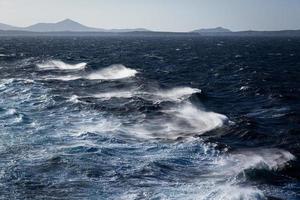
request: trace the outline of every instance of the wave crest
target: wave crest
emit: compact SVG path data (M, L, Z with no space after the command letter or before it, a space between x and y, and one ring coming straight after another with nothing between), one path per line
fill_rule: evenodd
M204 134L209 131L222 127L227 120L228 122L228 118L224 115L212 112L207 112L203 110L199 109L190 103L186 103L183 105L178 106L167 110L161 111L166 114L162 117L154 119L146 119L143 123L136 126L128 132L136 133L138 136L146 138L158 138L169 139L173 140L182 137L187 137Z
M247 170L259 169L263 169L273 171L277 170L282 169L291 161L297 159L294 155L287 151L279 149L272 148L270 149L264 149L246 150L238 152L233 153L225 157L222 157L218 162L222 168L227 169L227 173L232 173L236 175L243 172Z
M110 92L100 93L93 96L93 97L105 100L110 100L112 98L132 98L134 95L134 93L130 91L116 91L114 92Z
M109 80L122 79L126 78L133 77L138 73L136 70L129 68L128 68L121 64L116 64L100 70L96 72L90 74L86 76L86 79L95 80Z
M158 91L160 92L155 93L155 95L159 97L158 101L163 101L168 100L178 102L188 99L191 95L197 93L201 93L201 90L196 88L184 87L178 87L168 90Z
M112 80L123 79L133 77L138 73L136 70L128 68L123 65L117 64L119 65L112 65L106 68L102 69L98 71L92 72L88 74L80 75L75 75L55 76L51 76L45 77L45 79L50 80L56 80L69 81L81 79L94 80ZM79 69L80 64L76 64L79 66L73 66L73 69L76 69L76 67ZM65 67L64 65L64 69L67 69L66 65ZM70 65L68 69L71 69Z
M88 63L81 62L83 63L73 64L69 64L59 60L49 60L49 61L39 64L37 64L37 67L41 69L51 69L68 70L80 70L85 68L87 64Z

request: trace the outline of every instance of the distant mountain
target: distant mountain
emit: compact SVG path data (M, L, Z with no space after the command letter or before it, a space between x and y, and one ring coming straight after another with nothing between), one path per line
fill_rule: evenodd
M17 27L16 27L9 25L1 23L0 24L0 30L18 30L21 28Z
M70 19L65 19L65 20L55 23L39 23L26 27L16 27L9 25L0 23L0 30L7 30L20 31L41 32L113 32L117 33L134 32L148 32L149 30L141 28L133 29L110 29L112 30L107 29L95 28L86 26L74 21Z
M192 32L203 33L227 33L232 32L231 30L221 27L216 27L216 28L200 29L192 31Z
M79 23L69 19L68 19L55 23L39 23L25 28L22 30L37 32L62 32L66 31L83 32L100 32L105 30L103 29L99 29L85 26Z
M6 24L0 23L0 35L3 36L15 35L19 36L24 35L61 35L66 36L70 35L105 36L119 35L146 36L157 36L161 37L176 36L190 36L194 37L205 36L214 36L255 37L300 37L300 30L292 30L270 31L237 31L235 32L225 28L221 27L212 28L206 29L201 29L195 30L191 32L156 32L141 28L131 29L105 29L89 27L69 19L68 19L55 23L41 23L35 24L31 26L25 27L17 27Z

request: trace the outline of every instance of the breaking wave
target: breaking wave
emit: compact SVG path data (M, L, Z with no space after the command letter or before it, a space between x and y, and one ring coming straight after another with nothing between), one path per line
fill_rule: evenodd
M256 149L254 150L246 150L238 152L234 152L229 155L228 157L224 158L222 158L219 162L220 165L231 170L227 170L233 173L238 174L246 170L251 169L263 169L267 170L274 171L281 169L283 169L288 163L290 161L295 159L295 156L289 152L284 150L278 149ZM235 166L231 164L236 163Z
M187 99L192 95L196 93L201 93L201 90L199 89L187 87L178 87L173 89L165 90L160 90L155 92L145 91L141 91L140 92L138 88L131 90L119 90L108 92L99 93L91 96L99 99L108 100L112 98L129 98L138 97L146 100L150 100L154 102L155 103L159 103L167 101L178 103L182 102ZM68 76L64 78L68 79Z
M94 72L90 74L85 77L86 79L95 80L107 80L122 79L126 78L133 77L138 73L136 70L128 68L123 65L119 64L115 64L117 65L112 65L106 68L100 70L96 72Z
M151 138L156 138L171 139L171 140L193 136L200 135L212 130L222 127L229 119L224 115L212 112L208 112L200 109L188 102L187 102L182 105L179 105L163 111L161 112L165 113L164 117L160 117L156 118L146 119L143 123L136 126L128 132L134 132L138 137Z
M123 65L112 65L108 67L100 70L98 71L92 72L88 74L80 75L73 75L55 76L51 76L45 77L46 79L51 80L57 80L68 81L81 79L94 80L112 80L123 79L133 77L138 73L136 70L128 68Z
M297 134L297 127L288 128L298 119L295 108L297 98L280 90L275 83L267 81L262 85L257 85L256 75L250 75L254 69L236 71L236 66L232 66L232 73L248 73L235 75L235 80L229 79L231 64L225 63L226 70L216 67L210 69L205 67L197 68L182 68L168 61L178 59L189 60L190 55L162 60L154 67L148 66L155 61L151 59L145 62L136 59L147 57L138 57L125 62L141 64L139 71L120 64L94 69L86 69L86 63L68 64L58 60L50 60L42 63L44 56L55 57L58 47L51 51L37 57L19 60L3 58L0 82L0 121L3 159L0 175L0 186L7 196L1 196L5 199L16 198L29 194L25 198L40 194L47 198L59 198L64 194L67 199L86 198L137 199L158 199L247 200L275 198L292 199L292 192L298 188L293 185L298 176L296 157L298 153L296 144L288 142ZM90 42L79 42L80 45L88 44L81 53L70 51L75 45L67 46L65 56L61 60L88 58L94 63L105 63L116 58L116 48L112 48L110 53L106 55L94 54L84 51L90 47ZM202 93L201 89L190 87L189 82L209 91L204 102L200 102ZM237 123L232 127L228 117L218 112L228 115ZM188 54L191 49L181 46L177 47ZM40 53L36 51L25 53L23 57ZM167 50L157 55L168 55L173 53ZM194 58L185 66L195 66ZM54 79L66 81L45 81L45 79ZM209 107L213 112L205 109L205 104ZM27 49L32 49L36 45L30 45ZM102 46L96 46L94 53ZM268 78L268 73L260 78ZM287 104L282 104L287 96ZM264 96L255 96L259 92ZM19 195L11 197L10 193ZM286 85L294 87L298 84ZM76 55L73 59L69 54ZM284 133L287 137L280 138ZM146 72L144 77L141 71ZM162 45L169 47L173 45Z
M158 92L154 93L154 95L158 98L157 101L172 101L179 102L187 99L193 94L197 93L201 93L201 90L196 88L184 87L179 87L168 90L162 90Z
M217 185L209 192L205 194L202 195L205 195L201 197L198 199L205 200L213 199L218 200L266 200L266 198L263 193L263 192L256 188L248 187L242 187L234 185L227 184L223 186L217 186Z
M38 64L37 63L37 67L41 69L51 69L68 70L81 70L85 68L87 64L88 63L81 62L83 63L73 64L68 64L62 61L58 60L50 60L44 63Z

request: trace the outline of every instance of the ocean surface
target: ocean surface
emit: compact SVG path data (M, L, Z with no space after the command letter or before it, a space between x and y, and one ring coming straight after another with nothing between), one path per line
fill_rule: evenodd
M0 199L156 199L243 200L281 199L298 200L300 196L300 38L244 37L141 37L42 37L0 37Z

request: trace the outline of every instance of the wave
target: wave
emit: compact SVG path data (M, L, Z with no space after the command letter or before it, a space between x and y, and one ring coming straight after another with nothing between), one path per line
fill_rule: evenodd
M239 166L239 170L254 169L261 169L272 170L276 171L277 170L282 169L287 165L289 161L293 160L296 158L294 155L287 151L279 149L260 149L253 151L243 151L238 153L232 154L230 159L237 160L238 160L241 165Z
M93 95L93 97L105 100L110 100L112 98L132 98L134 95L135 94L131 91L117 91L113 92L109 92L101 93Z
M5 89L7 85L8 85L14 82L15 79L11 78L9 79L4 79L0 80L0 89Z
M130 68L124 67L126 66L119 64L115 64L117 65L112 65L106 68L100 70L96 72L94 72L90 74L85 77L86 79L95 80L109 80L122 79L126 78L133 77L138 73L136 70Z
M63 76L54 76L56 77L51 76L47 76L42 79L49 80L56 80L67 81L71 81L81 79L83 78L81 76L71 75L67 75Z
M50 60L44 63L38 64L37 63L37 67L41 69L51 69L68 70L80 70L85 68L87 64L88 63L81 62L83 63L73 64L68 64L62 61L58 60Z
M145 119L144 123L140 124L136 126L128 132L134 132L138 137L155 138L169 139L174 140L179 138L183 138L203 134L209 131L222 127L229 119L224 115L212 112L207 112L198 108L191 103L187 102L182 105L177 106L167 110L161 111L164 113L163 117L152 119Z
M16 115L17 113L16 109L8 109L5 113L5 114L10 115Z
M282 169L291 161L297 159L294 155L287 151L279 149L273 148L268 149L262 149L246 150L232 153L228 155L221 157L217 162L218 166L222 169L226 169L225 171L221 170L220 171L221 174L231 176L237 176L242 173L243 173L247 170L254 170L261 169L265 170L274 171Z
M263 193L263 192L258 189L250 187L242 187L234 185L227 184L223 186L217 186L207 194L201 198L199 198L205 200L209 199L226 200L266 200L266 198Z
M43 77L47 80L56 80L69 81L81 79L94 80L112 80L123 79L133 77L138 73L136 70L128 68L123 65L112 65L108 67L98 71L92 72L90 74L84 75L72 75L58 76L52 77L54 76Z
M193 94L197 93L201 93L201 90L199 89L187 87L178 87L168 90L162 90L158 92L150 92L138 91L138 89L134 90L117 91L100 93L95 95L92 95L93 97L105 100L108 100L112 98L131 98L135 96L146 100L150 100L154 102L154 103L158 103L166 101L170 101L178 103L183 101L187 99Z
M206 164L208 168L204 176L199 179L198 186L200 188L198 195L201 197L198 199L224 199L237 200L241 199L250 200L254 199L263 200L267 199L263 191L255 187L245 184L247 177L245 177L245 171L250 170L262 169L267 170L272 170L272 171L284 168L290 161L295 159L295 156L289 152L281 149L251 149L242 151L227 153L218 152L214 155L210 155L210 160ZM206 147L212 151L213 151L214 147ZM205 178L208 178L209 182L205 182ZM204 160L200 162L205 162Z
M14 124L21 123L23 121L24 117L24 115L18 112L16 109L12 108L10 109L6 109L4 113L1 116L0 114L0 118L3 118L4 117L7 124Z
M200 89L187 87L178 87L168 90L164 90L154 93L158 98L156 101L166 101L166 100L178 102L188 99L191 95L196 93L200 93L202 92Z
M197 133L198 135L223 126L224 122L229 120L228 119L225 115L224 115L213 112L207 112L198 108L190 103L187 103L182 106L176 107L172 109L164 111L166 113L171 114L175 117L174 119L176 126L179 126L176 128L185 127L185 131Z

